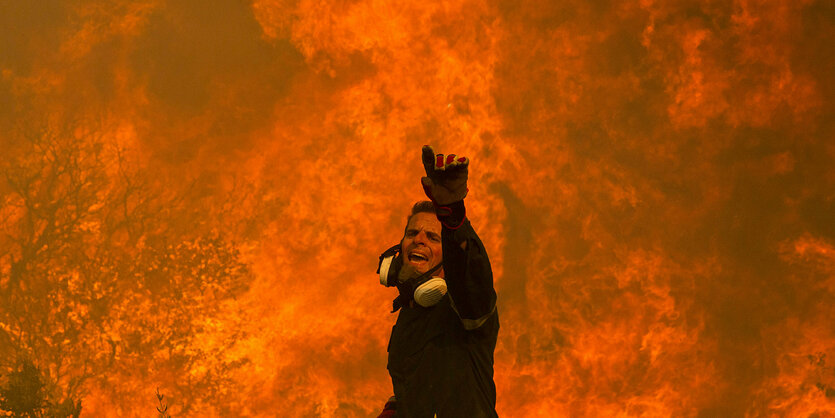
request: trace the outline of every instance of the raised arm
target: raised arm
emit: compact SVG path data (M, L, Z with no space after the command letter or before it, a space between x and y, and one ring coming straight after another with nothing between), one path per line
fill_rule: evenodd
M445 278L453 307L461 320L465 329L471 330L479 328L495 313L496 295L493 285L492 269L484 246L466 217L464 202L468 190L467 185L469 160L465 157L458 157L453 154L448 155L436 154L431 146L423 146L422 159L427 176L422 178L422 183L425 193L437 208L438 218L442 225L443 254Z

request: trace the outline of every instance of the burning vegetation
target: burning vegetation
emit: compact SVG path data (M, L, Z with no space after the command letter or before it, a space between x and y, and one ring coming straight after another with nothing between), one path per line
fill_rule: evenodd
M392 292L377 285L374 269L379 253L400 239L406 212L422 196L420 150L425 143L462 153L473 163L467 211L491 255L502 321L494 368L501 416L835 416L835 146L834 7L827 1L445 1L314 1L310 0L198 1L49 1L0 3L0 214L0 410L11 416L372 416L392 394L385 364Z

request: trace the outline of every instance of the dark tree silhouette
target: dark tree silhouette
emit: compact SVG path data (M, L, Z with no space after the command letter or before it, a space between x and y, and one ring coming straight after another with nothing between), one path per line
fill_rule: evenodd
M70 417L77 418L81 411L81 401L66 400L62 402L56 402L48 398L49 392L39 369L28 359L24 358L12 372L8 375L5 383L0 388L0 409L9 412L14 417Z
M10 373L7 378L7 382L0 388L0 408L10 412L15 416L31 416L40 415L43 409L46 405L44 385L41 379L40 372L30 361L23 361L20 368Z

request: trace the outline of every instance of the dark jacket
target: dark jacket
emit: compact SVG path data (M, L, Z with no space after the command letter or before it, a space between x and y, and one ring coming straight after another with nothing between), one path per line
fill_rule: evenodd
M437 305L427 308L416 305L403 307L393 328L388 349L388 367L397 401L397 417L421 417L458 418L495 417L496 390L493 378L493 356L498 334L499 324L491 266L484 246L466 219L460 228L453 230L444 225L442 234L444 269L448 293ZM466 242L466 249L461 248L461 242Z

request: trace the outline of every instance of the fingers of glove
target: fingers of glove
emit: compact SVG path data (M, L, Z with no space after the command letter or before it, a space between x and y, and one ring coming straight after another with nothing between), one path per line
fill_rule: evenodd
M425 169L427 173L427 175L430 174L433 169L436 160L436 156L435 152L432 147L433 146L428 145L424 145L422 149L422 161Z
M446 158L444 164L444 169L447 169L457 167L467 167L469 162L468 158L463 156L458 157L454 154L449 154Z
M462 156L458 156L455 154L444 155L444 154L435 153L433 148L428 145L424 145L422 149L422 160L427 176L434 177L442 172L459 171L465 171L469 163L469 158Z
M462 156L458 157L454 154L450 154L446 156L443 154L436 154L435 158L434 171L444 171L460 167L467 167L469 162L468 158Z
M449 175L461 173L466 173L469 162L468 157L458 157L454 154L450 154L445 157L439 154L436 159L435 171L438 173L443 172L445 175Z

